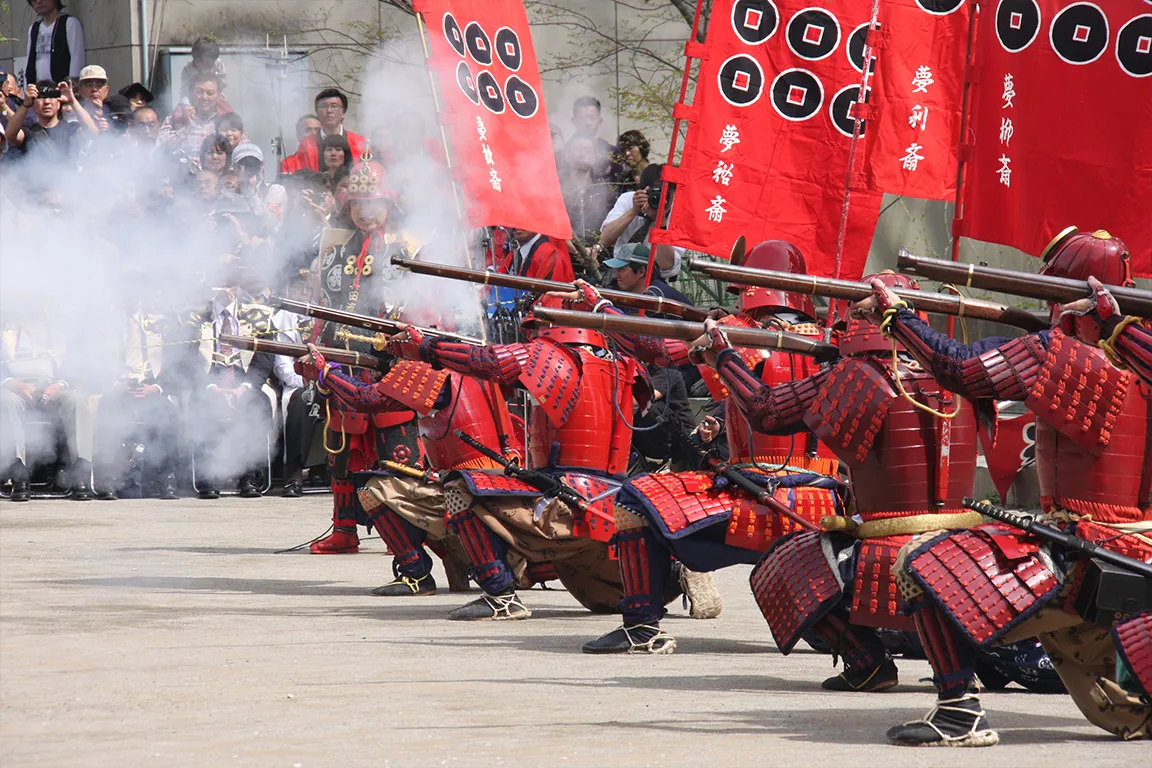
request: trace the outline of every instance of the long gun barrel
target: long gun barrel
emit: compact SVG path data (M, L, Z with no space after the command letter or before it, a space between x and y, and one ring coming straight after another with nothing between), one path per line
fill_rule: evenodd
M1152 578L1152 565L1099 546L1086 540L1035 520L1032 516L1019 514L965 497L963 501L964 506L985 516L1025 531L1054 544L1061 548L1071 550L1141 575L1147 578Z
M1021 272L1005 269L918 256L901 249L898 259L898 268L902 271L933 280L950 283L960 286L994 291L1057 303L1069 303L1091 295L1091 289L1086 281ZM1152 292L1130 287L1109 285L1109 289L1124 314L1152 319Z
M689 269L728 283L760 287L829 298L859 301L870 297L874 291L870 285L860 282L773 271L693 259L688 265ZM1051 327L1047 319L1010 305L948 294L933 293L917 290L893 289L900 298L908 301L918 310L940 314L986 320L1033 331Z
M398 333L405 327L412 324L344 311L296 300L274 296L269 298L268 303L282 309L330 322L362 328L386 334ZM427 337L478 345L484 344L480 339L437 329L419 327L419 330Z
M220 343L255 352L265 352L275 355L284 355L295 358L311 353L307 345L274 341L245 336L221 334L219 338ZM382 361L378 358L362 353L334 348L318 347L317 351L329 361L368 369L381 370Z
M558 326L593 329L608 333L617 333L694 341L706 331L703 323L635 317L626 315L595 313L539 307L533 310L533 315L538 319ZM840 355L837 346L799 335L781 331L733 326L722 326L733 346L753 348L772 349L811 356L821 361L831 361Z
M526 291L539 295L552 291L566 292L575 290L574 284L570 283L491 272L484 270L474 270L392 256L392 264L416 273ZM616 305L695 320L703 320L708 316L706 311L680 302L646 294L637 294L611 289L599 289L601 296Z

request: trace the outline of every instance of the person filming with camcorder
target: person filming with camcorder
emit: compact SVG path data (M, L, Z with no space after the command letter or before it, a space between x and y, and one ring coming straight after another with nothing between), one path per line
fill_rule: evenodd
M662 188L661 174L662 164L650 164L640 174L639 187L636 191L621 194L601 227L600 249L612 248L614 258L623 258L621 253L627 244L642 244L650 247L649 233L656 220ZM669 282L676 280L681 268L684 249L668 245L656 245L655 264L656 268L654 276Z

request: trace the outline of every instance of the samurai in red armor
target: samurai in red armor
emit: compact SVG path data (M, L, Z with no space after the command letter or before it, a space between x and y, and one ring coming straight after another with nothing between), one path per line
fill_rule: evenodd
M458 536L472 566L472 575L485 594L448 614L451 620L506 620L530 618L531 612L517 596L514 560L553 564L557 577L581 604L595 612L617 612L622 595L619 570L609 555L608 543L615 532L613 501L628 461L634 394L644 404L650 394L637 361L611 353L602 334L572 329L548 329L526 344L479 346L426 338L415 328L392 338L389 347L393 354L508 387L523 387L531 396L528 452L535 484L486 468L461 468L444 478L448 529ZM579 510L539 488L556 480L582 497Z
M345 244L321 253L320 274L321 280L320 303L343 310L382 317L397 310L387 299L396 297L398 275L390 261L392 255L406 255L403 237L392 232L396 194L388 187L384 168L366 158L352 167L348 187L348 214L357 229ZM331 475L333 499L333 533L312 543L312 554L355 553L359 548L357 524L370 524L358 501L353 473L374 469L381 459L414 466L420 454L415 412L406 408L368 413L358 412L338 399L329 399L322 408L326 418L324 441ZM338 325L316 321L312 340L319 345L347 347L375 355L370 345L340 339ZM370 384L375 375L365 372L362 381Z
M617 540L625 597L622 626L582 646L585 653L673 653L676 639L660 627L665 592L674 572L674 559L692 576L739 564L754 564L779 537L800 529L800 524L765 505L715 471L646 474L628 480L617 500ZM728 398L726 424L730 466L761 487L771 490L777 503L816 526L824 516L840 515L836 456L808 430L768 433L754 430L747 415L748 401L723 383L709 367L702 371L716 399ZM720 322L747 327L767 327L818 338L822 335L810 297L759 288L739 288L738 314L727 316ZM787 353L734 349L758 384L767 388L815 375L818 366L811 358ZM745 265L804 275L806 266L801 252L785 241L765 241L749 251ZM687 344L641 336L618 339L641 359L676 366L689 362ZM597 312L619 313L591 287L580 283L584 302ZM694 584L686 580L683 588L691 594Z
M1150 407L1147 373L1152 354L1146 329L1129 319L1118 319L1114 301L1097 279L1113 285L1132 285L1128 250L1123 242L1103 231L1087 234L1070 227L1045 248L1042 274L1092 281L1095 295L1065 307L1053 306L1053 329L1013 339L985 339L969 347L935 332L882 284L874 282L875 296L859 306L883 314L883 327L947 388L972 401L982 419L990 416L996 400L1023 400L1037 419L1036 460L1041 489L1041 504L1047 521L1098 545L1152 563L1152 474L1148 451ZM1152 734L1152 709L1147 693L1150 657L1146 617L1115 628L1095 624L1080 616L1094 614L1095 596L1086 586L1093 563L1054 549L1018 530L996 524L963 531L925 533L902 548L896 567L904 597L911 603L917 630L934 672L939 701L926 718L889 729L888 739L902 745L988 746L998 742L974 690L973 663L977 649L1038 635L1070 695L1089 721L1119 737L1130 740ZM1117 646L1122 660L1135 667L1117 675Z
M824 689L847 691L883 691L898 684L897 671L876 629L913 630L890 570L898 551L916 533L972 523L980 517L964 510L961 500L972 491L976 466L976 427L974 411L942 388L903 351L868 323L853 319L839 336L841 359L833 365L790 382L771 383L755 375L738 351L730 347L722 327L709 323L715 369L754 429L769 436L813 432L849 470L857 517L828 517L822 521L825 532L805 531L774 541L753 569L750 585L781 652L789 654L803 636L814 635L844 661L844 672L823 682ZM879 277L885 284L916 287L907 277L887 273Z
M451 470L498 468L496 462L460 440L453 432L462 429L499 454L520 455L520 445L513 443L516 430L501 392L493 385L447 370L434 370L428 363L399 360L378 383L358 381L315 352L296 363L302 376L318 383L318 392L359 413L374 414L411 410L419 414L417 423L426 455L426 468L407 472L388 470L375 471L357 496L370 524L379 534L393 554L394 580L372 592L379 596L432 595L438 589L432 574L433 560L424 547L426 542L461 562L466 559L457 539L448 535L445 523L444 493L439 479Z

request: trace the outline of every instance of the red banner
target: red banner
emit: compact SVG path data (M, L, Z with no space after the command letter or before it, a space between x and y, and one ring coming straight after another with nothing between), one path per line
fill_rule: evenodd
M1124 240L1131 248L1135 273L1152 277L1152 79L1152 6L1142 0L1110 0L1106 4L1063 0L1000 0L981 12L976 63L979 78L972 95L974 147L965 177L965 234L973 239L1004 244L1037 256L1056 233L1073 224L1087 231L1105 229Z
M692 105L679 104L675 115L689 124L680 168L665 167L665 178L677 185L666 231L653 229L651 241L672 243L719 256L727 256L734 241L743 234L750 244L773 238L790 240L804 252L811 274L832 276L854 124L849 115L859 93L862 75L858 62L852 62L850 41L870 20L870 4L856 0L828 0L816 7L808 0L714 0L705 46L689 45L689 54L702 60ZM854 279L862 274L879 211L881 194L863 188L863 174L859 174L862 188L852 190L840 276Z
M1016 416L999 415L994 448L989 450L987 444L984 445L985 459L990 476L1003 503L1019 471L1035 463L1035 413L1027 412Z
M871 187L890 193L928 199L954 200L960 138L965 59L972 4L964 0L881 0L879 17L880 27L872 42L877 59L872 88L870 122L877 128L868 132L868 171ZM850 51L863 48L863 39L850 39Z
M423 16L428 40L429 66L435 77L441 110L439 118L448 133L453 169L463 191L467 218L471 226L497 225L524 229L566 239L571 237L572 230L560 190L540 75L522 0L414 0L414 9Z

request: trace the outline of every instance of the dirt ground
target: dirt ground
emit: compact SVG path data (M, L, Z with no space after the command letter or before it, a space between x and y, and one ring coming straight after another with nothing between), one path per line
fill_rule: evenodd
M614 618L587 614L563 591L530 590L524 597L537 614L527 622L463 623L444 621L446 612L469 598L454 594L391 600L369 596L369 589L388 580L390 560L377 539L356 555L272 554L317 535L326 524L329 496L298 499L0 503L0 766L164 766L574 766L951 766L1133 766L1150 764L1148 743L1120 743L1084 722L1069 698L1010 690L984 698L1003 743L984 750L934 750L888 747L882 737L887 726L923 715L932 701L926 662L900 662L902 684L892 692L872 695L823 693L818 682L832 672L830 658L807 650L783 657L775 647L747 588L747 567L718 574L727 607L719 620L689 620L678 603L665 624L681 645L671 657L593 657L579 653L579 644L615 627Z

